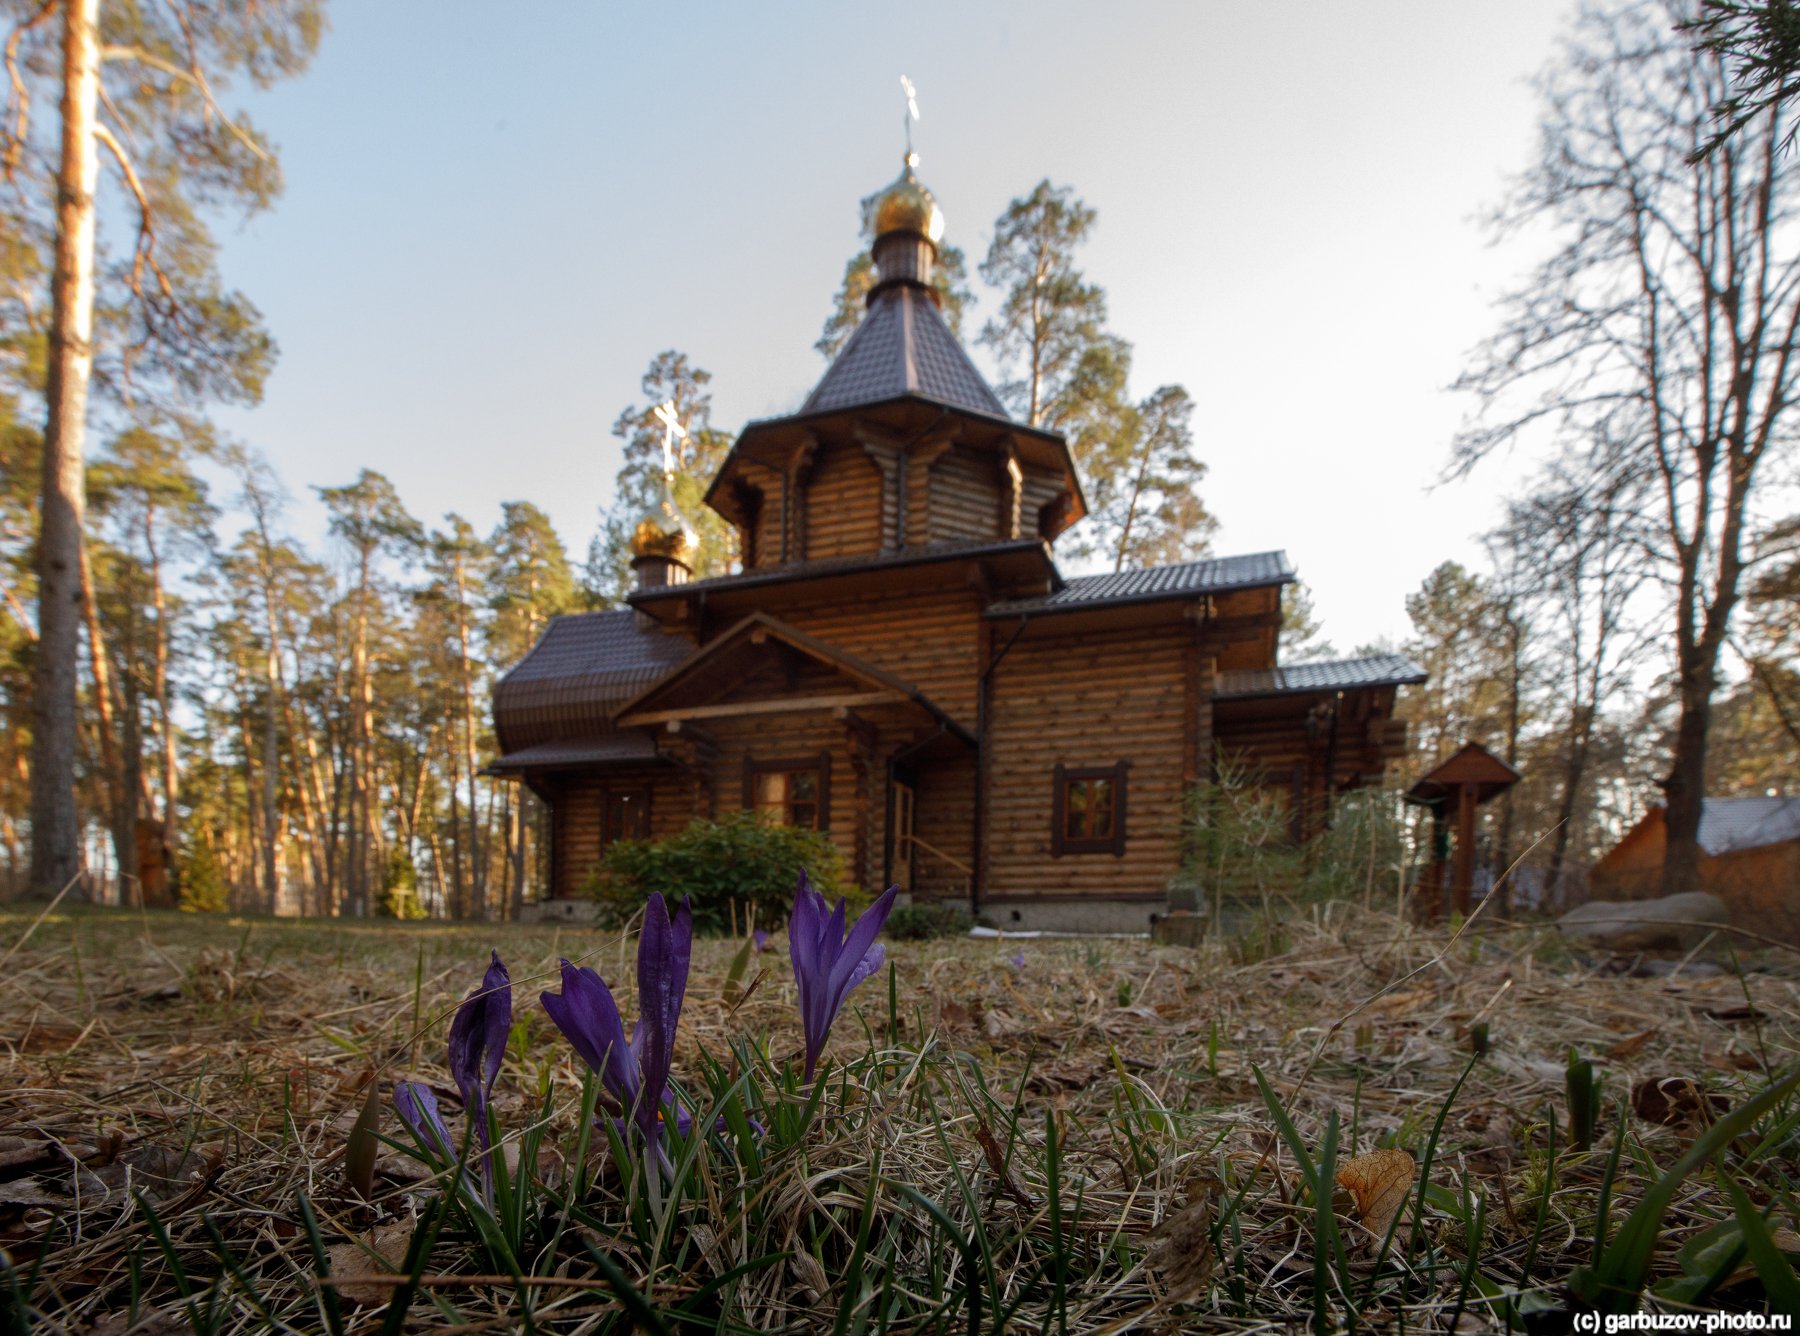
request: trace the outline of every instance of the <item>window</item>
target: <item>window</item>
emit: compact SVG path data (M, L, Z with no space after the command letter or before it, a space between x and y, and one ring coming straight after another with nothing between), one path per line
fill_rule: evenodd
M649 794L647 788L609 789L602 792L602 849L619 840L641 840L649 837Z
M1124 851L1126 819L1126 773L1129 762L1121 761L1112 766L1075 768L1058 765L1054 772L1052 856L1089 853L1109 853L1121 857Z
M827 753L815 757L783 761L759 761L753 758L745 759L744 807L762 814L773 823L823 831L829 829L830 758Z

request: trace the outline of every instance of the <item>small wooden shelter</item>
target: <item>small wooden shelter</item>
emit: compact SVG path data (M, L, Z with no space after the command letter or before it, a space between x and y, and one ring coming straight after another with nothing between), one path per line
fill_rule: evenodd
M576 895L612 841L670 836L692 819L742 809L830 834L851 879L870 890L897 882L915 899L955 902L1020 928L1142 929L1182 868L1184 795L1208 780L1220 752L1246 760L1302 838L1325 820L1333 794L1375 781L1405 746L1405 725L1392 717L1398 688L1425 675L1402 654L1284 667L1277 663L1282 592L1296 577L1283 552L1264 552L1084 575L1064 574L1052 544L1088 511L1074 461L1062 435L1012 419L945 323L930 283L942 215L909 167L876 203L873 259L878 277L861 324L796 413L747 424L710 485L705 502L736 529L739 570L693 580L688 528L665 502L634 529L636 584L627 609L561 617L495 690L496 774L519 778L549 805L552 897Z
M1476 809L1513 786L1521 777L1518 771L1472 740L1421 778L1405 794L1408 802L1427 808L1433 816L1433 857L1420 882L1420 900L1430 913L1442 914L1452 907L1466 918L1471 909L1474 875ZM1454 859L1451 863L1449 824L1454 813ZM1446 869L1451 873L1446 886Z

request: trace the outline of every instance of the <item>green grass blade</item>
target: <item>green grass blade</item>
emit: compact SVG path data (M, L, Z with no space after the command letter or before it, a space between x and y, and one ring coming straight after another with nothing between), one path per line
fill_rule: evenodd
M316 1276L323 1282L330 1277L329 1259L317 1218L307 1193L303 1190L297 1194L297 1202L303 1225L313 1257ZM319 1299L328 1331L334 1336L343 1336L342 1314L335 1288L322 1282L318 1288Z
M1612 1243L1591 1267L1578 1269L1571 1278L1571 1288L1580 1300L1602 1313L1624 1313L1634 1311L1648 1275L1666 1211L1683 1182L1693 1170L1714 1157L1800 1086L1800 1068L1795 1069L1748 1101L1720 1117L1648 1191L1628 1217Z
M600 1272L627 1313L639 1327L658 1336L674 1336L673 1332L644 1296L630 1282L612 1259L582 1235L580 1241L588 1257Z
M1800 1314L1800 1281L1791 1265L1774 1241L1766 1219L1758 1210L1738 1182L1720 1166L1720 1178L1732 1200L1749 1258L1763 1286L1771 1311L1777 1313Z

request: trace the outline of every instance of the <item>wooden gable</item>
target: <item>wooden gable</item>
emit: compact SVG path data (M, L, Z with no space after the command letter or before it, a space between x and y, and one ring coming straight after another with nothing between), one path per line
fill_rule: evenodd
M1447 802L1465 785L1474 786L1477 803L1483 803L1518 782L1521 774L1478 743L1469 742L1415 783L1407 794L1408 800L1423 805L1434 806Z

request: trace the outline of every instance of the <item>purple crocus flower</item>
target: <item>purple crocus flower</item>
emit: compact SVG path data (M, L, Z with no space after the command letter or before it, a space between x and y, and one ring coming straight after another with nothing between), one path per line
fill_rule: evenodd
M634 1119L651 1145L659 1144L662 1107L670 1102L668 1081L691 955L692 914L686 898L671 917L660 893L650 897L637 955L641 1017L627 1045L622 1019L610 989L592 969L561 961L562 994L544 992L540 998L547 1013L580 1055L599 1076L603 1087Z
M469 994L453 1018L449 1035L449 1067L484 1152L491 1147L487 1103L501 1066L511 1026L512 1001L509 975L496 950L480 986Z
M800 872L795 905L789 921L790 953L797 983L805 1044L805 1079L811 1082L831 1026L850 991L880 968L885 960L885 947L874 941L894 904L900 887L891 886L845 931L846 901L841 897L834 910L828 910L824 896L812 888L804 871Z
M754 929L752 935L754 950L758 955L768 950L769 934L765 929Z
M488 1102L501 1065L511 1023L510 977L497 952L491 952L491 962L480 985L460 1004L450 1025L448 1065L464 1101L464 1109L481 1147L480 1164L481 1187L484 1198L490 1194L492 1172L487 1157L491 1145L487 1114ZM395 1084L394 1101L397 1112L421 1143L447 1162L458 1160L433 1091L421 1083L402 1081Z
M396 1083L394 1090L394 1102L398 1113L417 1138L444 1160L454 1162L457 1157L451 1146L449 1135L434 1095L428 1086L418 1082L401 1081Z

